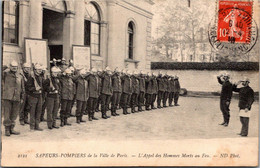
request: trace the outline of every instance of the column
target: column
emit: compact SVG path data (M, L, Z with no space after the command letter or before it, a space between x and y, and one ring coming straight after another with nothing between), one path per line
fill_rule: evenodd
M63 36L63 58L65 58L68 63L68 60L72 58L72 53L73 37L73 33L74 27L73 22L74 24L74 19L75 13L71 12L72 11L67 11L64 19Z
M74 28L74 44L77 45L84 45L84 21L85 9L85 5L84 0L78 0L76 1L75 2L75 11Z
M42 4L40 0L30 0L30 4L29 6L30 10L29 21L29 37L32 38L42 38L42 31L43 13Z
M107 10L108 28L107 34L108 38L107 37L108 41L107 47L108 46L107 52L107 56L105 58L104 62L105 66L110 66L111 69L115 68L115 66L120 66L116 64L114 56L114 41L113 43L114 37L113 39L114 33L114 25L115 27L114 20L114 13L116 12L115 7L116 4L115 3L113 0L111 0L107 2L108 6ZM116 58L119 59L121 58ZM119 67L122 68L124 67Z

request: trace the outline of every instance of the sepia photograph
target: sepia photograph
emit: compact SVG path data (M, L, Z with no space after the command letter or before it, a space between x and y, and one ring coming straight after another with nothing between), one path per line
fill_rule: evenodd
M1 86L1 167L70 167L99 166L259 166L259 66L260 44L259 40L260 0L1 0L2 9Z

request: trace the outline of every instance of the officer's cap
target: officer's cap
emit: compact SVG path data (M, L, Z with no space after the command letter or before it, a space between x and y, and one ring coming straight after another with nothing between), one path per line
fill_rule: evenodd
M82 75L86 74L86 68L85 70L84 68L80 70L79 73Z
M249 82L250 84L250 79L248 77L244 77L243 81L245 82Z
M67 74L71 74L72 72L70 68L67 68L64 72Z
M10 64L10 66L14 67L18 67L18 63L16 61L12 61Z
M59 73L60 71L60 69L54 66L54 67L51 68L51 72L52 72L55 73L53 72Z
M69 67L72 72L76 71L75 70L74 67L70 66L72 67Z
M105 71L111 71L111 70L108 66L107 68L106 66Z
M97 72L97 69L96 68L92 68L91 71L92 72Z
M24 63L23 66L25 68L31 68L31 65L28 63Z
M40 64L36 63L34 67L36 70L42 70L42 66Z

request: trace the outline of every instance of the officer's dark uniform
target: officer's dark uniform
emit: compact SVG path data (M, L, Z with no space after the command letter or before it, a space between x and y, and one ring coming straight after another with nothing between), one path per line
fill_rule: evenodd
M76 89L76 99L77 103L76 114L76 120L79 125L80 122L84 122L86 121L82 120L83 114L84 113L87 106L87 102L89 97L89 91L88 82L83 76L79 75L77 77L73 78L74 83L75 81Z
M140 73L139 80L140 92L138 98L138 111L143 111L142 106L144 106L145 89L145 77L141 74Z
M239 92L239 102L238 106L240 110L245 110L247 108L249 110L251 110L251 107L254 101L254 92L252 88L248 86L240 88L237 88L236 84L235 86L234 84L234 88L233 88L235 92ZM242 127L240 135L243 136L247 136L248 134L249 121L249 117L246 117L240 116L240 120L242 125Z
M166 103L169 96L169 79L168 75L166 75L163 77L165 92L164 90L163 99L163 107L167 107Z
M4 113L4 119L3 123L5 127L6 135L10 137L10 134L18 133L13 130L15 126L15 121L18 115L20 107L20 101L23 99L24 95L24 85L22 77L18 72L13 73L15 72L10 71L10 69L6 69L3 73L2 80L3 94L2 94Z
M162 108L161 105L161 101L162 101L165 90L164 78L163 78L161 74L160 75L159 74L157 78L158 88L158 93L157 102L157 106L158 108Z
M89 93L89 98L87 102L87 108L88 106L87 112L88 110L88 115L89 121L96 120L98 119L94 117L95 110L97 105L97 100L99 96L99 87L98 83L99 77L97 75L91 74L87 76L86 79L88 81Z
M28 120L28 116L30 109L28 103L28 93L25 92L23 99L23 103L22 101L20 111L19 117L19 120L22 125L27 124L29 124ZM27 84L28 79L30 75L30 74L26 72L24 72L20 74L22 75L20 76L24 77L22 78L24 83L24 88Z
M168 102L170 107L174 106L172 105L174 94L174 78L172 77L170 77L169 84L169 98Z
M116 113L117 107L119 103L121 94L122 87L121 86L121 80L119 74L120 73L114 73L111 78L112 78L112 79L113 95L111 101L111 115L113 116L115 116L120 115Z
M145 99L146 97L145 106L146 106L145 109L149 111L150 109L151 102L152 98L153 90L153 82L152 77L148 76L146 78L146 90Z
M180 87L181 89L180 84L178 78L175 78L174 81L174 86L173 84L174 88L173 90L174 92L173 96L174 98L174 105L177 106L178 106L178 102L180 90Z
M109 117L108 117L106 113L108 109L109 103L110 105L110 100L113 93L112 82L111 76L106 72L105 72L100 76L101 78L102 87L101 90L101 106L102 118L104 119L111 118Z
M152 88L151 103L151 109L156 109L156 107L154 105L157 95L158 91L158 85L157 81L156 76L152 76Z
M102 82L101 84L102 80L100 76L100 75L97 74L96 76L97 76L98 83L98 87L99 91L97 100L96 101L96 105L95 110L96 112L100 111L101 101L101 94Z
M50 78L46 79L43 83L43 87L47 94L46 104L47 108L47 124L49 129L56 128L60 128L56 126L56 119L57 117L60 104L60 97L61 87L59 79L56 77L51 76ZM51 85L52 82L52 87Z
M35 75L34 74L36 81L41 89L40 90L36 90L35 82L33 77L31 75L28 79L26 87L26 91L28 94L28 103L30 107L30 129L33 130L43 130L39 128L40 119L42 111L42 94L43 88L42 83L43 85L43 79L41 75Z
M76 98L77 88L75 81L74 83L74 87L73 85L74 92L74 96L72 101L70 113L70 117L74 117L76 116L72 113L72 109L77 100ZM72 67L74 70L72 75L72 79L75 78L77 78L78 74L79 75L77 70L76 72L74 67ZM84 113L85 111L85 109L81 109L83 110ZM86 109L86 105L84 105L85 107ZM68 67L71 68L71 67L72 66Z
M42 111L40 119L40 121L46 121L44 118L45 112L47 105L47 94L45 90L44 89L43 87L42 94ZM41 76L44 82L45 79L46 81L46 75L44 71L43 73L42 71Z
M134 75L131 76L132 84L132 88L131 103L131 112L134 113L136 112L135 108L138 104L138 97L140 92L140 88L139 79Z
M131 114L127 112L128 102L129 102L132 91L132 81L129 75L125 75L121 77L122 81L122 102L123 114Z
M226 124L228 125L229 123L230 117L229 110L230 112L229 106L231 101L232 95L233 85L228 81L221 81L220 77L217 77L218 81L222 86L221 94L220 99L220 108L222 112L224 120L223 125Z
M68 117L69 119L71 107L74 96L74 84L72 78L66 75L62 75L60 79L61 85L61 109L60 113L61 117L61 126L67 125L71 125L71 124L67 122Z

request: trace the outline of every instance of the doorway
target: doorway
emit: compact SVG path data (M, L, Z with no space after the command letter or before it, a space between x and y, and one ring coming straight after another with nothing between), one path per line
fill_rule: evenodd
M50 52L50 60L53 60L54 58L57 60L61 60L63 57L63 27L64 17L64 13L58 12L57 12L53 10L45 9L44 7L43 12L43 28L42 35L43 39L47 39L48 41L48 45Z

